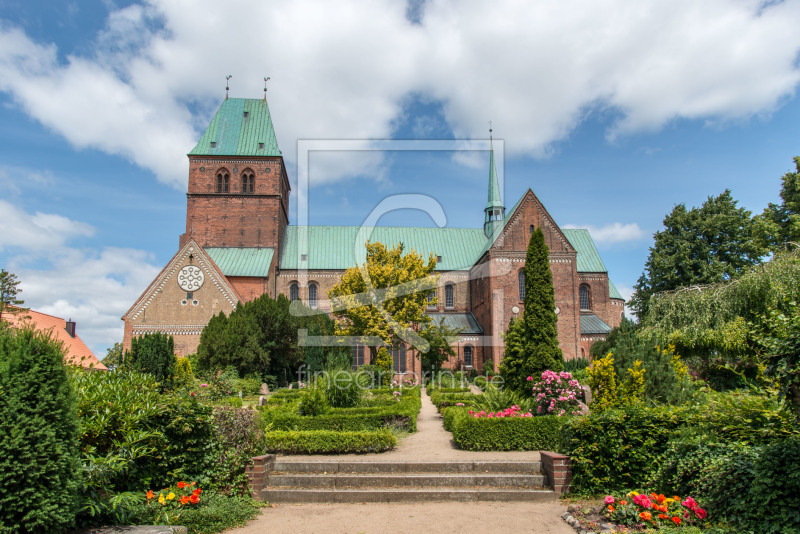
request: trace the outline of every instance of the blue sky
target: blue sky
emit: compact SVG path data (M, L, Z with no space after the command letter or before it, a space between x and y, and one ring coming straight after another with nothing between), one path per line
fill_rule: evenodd
M225 76L231 73L231 97L261 98L264 76L270 76L268 97L280 146L293 176L298 139L485 139L492 119L495 139L503 141L504 202L510 208L529 186L560 225L590 228L615 285L627 296L640 274L655 232L674 204L696 205L728 188L742 205L755 213L777 200L781 176L793 167L792 157L799 155L797 86L800 81L800 2L754 2L735 0L627 2L623 0L538 2L414 2L412 8L399 2L313 1L267 3L151 0L147 2L0 0L0 266L18 274L27 306L77 321L80 335L100 357L122 336L121 316L174 253L185 226L186 155L224 97ZM358 225L381 200L394 194L423 193L442 204L451 227L481 226L486 195L488 153L415 152L315 154L311 161L310 223ZM419 211L405 210L383 216L382 224L433 225Z

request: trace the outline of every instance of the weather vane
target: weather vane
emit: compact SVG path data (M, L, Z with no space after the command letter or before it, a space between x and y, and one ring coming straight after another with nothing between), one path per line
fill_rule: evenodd
M226 100L228 99L229 85L228 81L232 76L233 75L230 75L226 76Z
M492 143L492 131L493 133L492 126L492 122L493 121L489 120L489 124L490 142L490 147Z
M270 77L265 77L264 80L264 101L266 101L267 85L267 81L271 80L270 79Z

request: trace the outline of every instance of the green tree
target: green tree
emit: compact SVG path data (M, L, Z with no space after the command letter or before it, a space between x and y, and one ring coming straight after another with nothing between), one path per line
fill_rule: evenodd
M131 340L131 350L126 352L123 360L124 364L128 368L153 375L161 385L162 389L171 387L175 364L174 341L172 336L160 333L150 333L135 337Z
M541 229L537 228L531 235L527 251L525 269L525 288L524 309L522 317L519 321L512 321L506 334L505 354L500 365L500 373L512 390L522 393L528 393L528 375L536 378L545 370L561 371L564 366L563 356L558 343L554 291L549 261L549 251Z
M17 296L23 291L18 286L20 282L14 274L9 272L4 269L0 269L0 321L3 321L3 314L15 314L21 311L19 308L25 302Z
M122 364L124 353L124 348L122 342L116 342L113 347L108 348L106 357L103 358L102 363L110 370L116 369L118 367Z
M406 342L410 339L418 343L424 341L414 332L430 323L430 317L426 315L427 297L435 287L435 278L431 277L436 266L436 257L432 253L427 262L413 250L404 255L404 245L400 243L390 250L381 242L366 243L366 263L349 269L342 276L340 282L329 291L329 295L334 302L334 316L338 318L338 333L349 336L370 336L380 338L387 346L395 346L400 342ZM374 363L378 345L370 346L370 363Z
M61 532L73 525L77 510L80 487L79 438L80 431L76 410L76 401L63 360L64 354L62 346L47 334L32 330L0 329L0 444L0 532Z
M421 369L424 374L429 373L431 377L437 376L443 365L450 358L456 355L451 343L457 338L458 332L443 325L431 324L419 333L427 342L430 348L425 352L418 352L418 357L421 361Z
M678 205L663 219L664 229L656 233L643 273L637 282L630 304L639 319L643 319L648 312L652 295L684 286L711 284L735 278L747 268L758 263L765 253L765 248L755 241L755 226L749 210L738 207L729 190L716 197L709 197L700 208L687 209L683 203Z
M780 195L782 200L781 204L770 203L763 213L756 218L759 240L762 245L772 250L786 249L790 247L792 242L796 246L800 245L800 157L794 157L796 171L784 173Z

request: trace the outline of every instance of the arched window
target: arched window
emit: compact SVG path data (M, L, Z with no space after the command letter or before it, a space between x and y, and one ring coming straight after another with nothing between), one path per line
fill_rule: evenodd
M529 228L529 232L531 235L534 231L534 225L530 225Z
M297 283L293 283L290 285L289 292L290 302L294 301L299 300L299 287Z
M393 367L394 372L399 373L406 373L406 349L404 345L400 345L399 347L393 347L391 350L392 353Z
M222 170L217 173L217 186L216 193L228 193L230 189L230 177L227 171Z
M437 307L436 304L435 300L436 296L436 291L434 290L427 295L427 307L431 309L435 309Z
M356 369L364 364L364 353L365 347L362 345L354 345L352 348L353 363L352 368Z
M525 299L525 271L521 269L518 273L518 284L519 300L522 301Z
M310 283L308 289L308 301L309 305L312 309L316 309L318 305L317 294L317 283Z
M249 194L254 193L254 172L248 169L243 172L242 177L242 193Z
M581 310L590 310L590 300L589 287L585 285L581 285L579 288L579 302Z
M463 356L464 364L467 366L473 366L473 347L469 345L464 347Z
M454 287L451 283L445 286L445 308L454 308Z

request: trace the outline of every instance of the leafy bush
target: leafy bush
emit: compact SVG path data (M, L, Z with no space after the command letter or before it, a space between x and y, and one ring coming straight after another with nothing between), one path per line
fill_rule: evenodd
M0 532L59 532L73 524L77 508L80 485L79 450L78 438L79 426L75 408L75 399L63 361L64 355L61 345L45 334L31 330L0 329Z
M537 406L536 413L543 415L577 415L581 412L578 407L578 399L582 391L578 382L569 372L563 371L559 373L547 370L542 373L541 380L532 384L533 403Z
M476 409L487 411L497 411L505 409L516 404L521 404L521 399L519 395L509 389L489 386L482 394L475 397L473 404Z
M247 495L247 479L245 473L245 467L252 457L262 453L264 436L259 427L258 415L255 410L218 407L213 412L214 427L218 438L218 456L211 474L211 487L230 493Z
M244 525L248 521L256 517L259 513L260 505L247 496L228 495L210 490L204 490L197 506L186 507L180 514L179 523L187 528L189 534L214 534L232 528ZM139 499L133 510L132 523L147 524L155 524L158 511L155 506L148 506L143 499Z
M585 369L591 366L592 361L588 358L582 357L578 357L573 359L565 360L564 367L564 371L572 373L579 370Z
M746 523L752 528L759 528L763 532L771 533L800 531L800 512L797 505L800 499L800 435L795 435L786 439L774 442L764 447L754 466L754 478L753 483L747 495L751 504L748 508L750 515Z
M273 431L265 433L265 449L271 453L294 454L328 454L369 453L382 452L393 449L397 443L396 437L389 430L379 430L377 431L355 432L316 431Z
M444 393L438 390L431 393L431 402L441 411L442 408L455 405L460 403L473 408L475 400L478 396L472 393L468 393L464 392L460 393Z
M178 357L175 363L175 371L173 380L175 389L193 389L195 380L190 361L187 357Z
M302 393L299 407L300 415L307 416L318 416L328 411L329 406L326 394L324 381L319 380L316 385L307 389Z
M680 407L658 407L648 408L637 404L599 411L592 411L588 416L571 418L562 430L560 451L570 456L573 462L573 490L580 493L589 494L618 491L636 488L654 472L677 428L687 421L687 409Z
M259 376L253 375L249 375L249 376L235 380L233 383L234 391L240 391L243 395L248 396L258 395L260 392L262 382Z
M477 451L554 450L559 442L560 430L566 419L552 416L501 418L478 418L471 416L463 409L451 412L454 408L449 408L446 413L448 414L448 425L452 432L454 442L464 450Z
M380 347L375 360L375 365L380 371L379 375L381 380L378 384L386 387L391 381L393 373L392 372L392 357L389 353L386 347Z
M356 406L361 399L363 391L358 382L357 374L349 371L340 370L325 376L324 386L328 402L332 407L349 407Z
M592 408L602 410L610 407L634 404L644 400L644 372L641 368L641 361L633 362L633 367L628 369L623 381L619 383L617 373L615 369L613 355L610 353L603 358L594 361L591 368L587 369L588 383L593 392Z
M133 337L131 341L131 350L126 352L122 363L130 369L153 375L161 385L162 390L171 386L175 368L176 358L174 352L174 341L172 336L159 333L150 333L140 336Z

